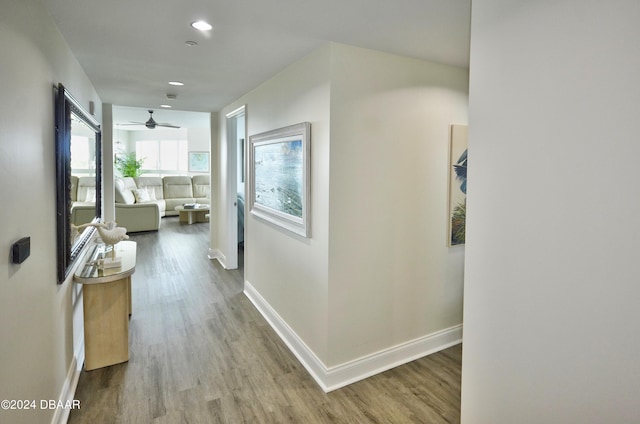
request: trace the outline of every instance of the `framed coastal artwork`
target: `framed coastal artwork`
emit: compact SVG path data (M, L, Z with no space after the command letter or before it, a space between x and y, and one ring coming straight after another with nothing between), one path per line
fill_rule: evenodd
M189 151L188 154L188 168L189 172L209 172L209 152L203 151Z
M253 135L249 139L249 167L248 171L249 185L249 203L250 213L263 220L303 237L310 237L310 137L311 125L307 122Z
M466 202L467 180L468 144L467 139L468 127L465 125L450 125L450 132L449 176L449 203L448 201L449 218L448 245L452 246L465 244L466 232Z

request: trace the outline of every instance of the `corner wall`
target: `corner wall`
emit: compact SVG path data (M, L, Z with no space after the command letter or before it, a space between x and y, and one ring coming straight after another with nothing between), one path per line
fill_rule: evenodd
M472 9L469 153L472 159L469 176L462 388L462 422L466 424L537 423L637 423L640 416L639 339L636 334L640 320L638 267L640 230L636 159L640 156L638 121L640 58L636 48L640 43L640 3L635 0L604 2L569 0L554 2L474 0Z
M330 390L459 342L462 319L462 275L464 247L447 248L447 200L449 124L467 122L467 74L466 70L338 44L329 44L296 63L222 111L221 116L246 103L248 136L304 121L312 123L312 234L310 240L294 236L246 213L245 256L245 292L326 391ZM227 138L222 129L220 139L223 144Z
M101 117L101 101L49 16L36 0L3 2L0 18L0 55L3 59L0 84L3 100L0 105L0 195L4 203L0 215L0 399L57 400L66 396L75 365L73 331L74 312L83 310L75 294L79 291L70 280L59 286L56 282L56 226L54 138L54 85L61 81L87 110L89 101L95 102L97 119ZM61 419L62 410L37 409L25 411L0 411L0 422L21 423L48 422ZM9 250L11 244L23 236L31 236L31 256L21 265L11 264Z
M335 44L333 48L332 65L330 189L329 306L329 353L326 365L333 366L451 328L462 325L462 307L464 246L447 247L449 154L449 125L467 123L468 87L468 70L350 46ZM462 336L458 327L455 338Z
M224 153L226 142L225 115L246 104L247 141L251 135L306 121L311 122L311 190L312 194L311 215L312 237L308 239L301 238L245 213L245 279L320 359L326 358L328 245L329 135L330 128L329 113L329 67L330 47L326 46L297 62L220 112L220 142ZM225 216L220 215L220 222L226 222ZM220 246L224 246L224 240L220 237Z

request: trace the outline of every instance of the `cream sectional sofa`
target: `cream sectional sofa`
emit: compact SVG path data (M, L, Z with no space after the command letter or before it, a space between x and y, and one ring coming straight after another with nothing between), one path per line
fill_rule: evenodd
M115 179L115 209L116 221L119 226L127 228L127 232L155 231L160 228L161 218L165 216L178 215L174 207L187 203L193 203L210 204L210 184L208 175L190 176L140 177L134 178L128 177Z
M71 223L76 226L86 223L91 222L96 215L95 194L95 177L85 177L71 176L71 199L72 203L71 212Z

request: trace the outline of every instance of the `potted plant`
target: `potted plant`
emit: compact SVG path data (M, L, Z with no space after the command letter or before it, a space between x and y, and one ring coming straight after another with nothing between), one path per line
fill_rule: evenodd
M135 152L126 153L126 154L115 156L115 167L123 177L136 177L141 176L142 172L141 168L144 161L144 158L137 160Z

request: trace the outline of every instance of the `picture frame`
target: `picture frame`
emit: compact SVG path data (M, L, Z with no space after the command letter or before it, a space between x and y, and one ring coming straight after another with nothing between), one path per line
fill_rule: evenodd
M203 151L189 151L188 154L188 172L196 172L209 173L209 152Z
M467 178L468 148L468 129L467 125L459 125L455 124L450 126L449 172L448 221L448 246L464 245L466 238L466 200Z
M248 193L250 214L302 237L309 238L311 234L310 228L310 143L311 125L308 121L274 130L250 136L248 150L249 159L248 168Z

